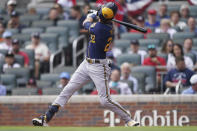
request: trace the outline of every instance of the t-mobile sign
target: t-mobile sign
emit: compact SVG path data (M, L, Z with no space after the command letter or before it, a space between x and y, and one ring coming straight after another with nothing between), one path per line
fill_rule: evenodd
M152 110L152 115L142 115L143 111L144 110L136 110L135 114L132 117L134 120L140 122L140 125L143 126L178 126L189 125L190 120L188 116L184 115L178 116L177 110L166 111L164 116L157 113L159 111L155 110ZM104 123L108 123L110 127L116 126L114 125L120 123L120 119L119 118L115 118L115 113L109 110L105 110L104 113ZM130 113L129 110L128 112Z

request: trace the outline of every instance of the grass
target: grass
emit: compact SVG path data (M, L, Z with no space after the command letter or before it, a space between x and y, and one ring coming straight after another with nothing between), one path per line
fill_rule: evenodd
M193 126L177 127L28 127L10 126L0 126L0 131L197 131L197 126Z

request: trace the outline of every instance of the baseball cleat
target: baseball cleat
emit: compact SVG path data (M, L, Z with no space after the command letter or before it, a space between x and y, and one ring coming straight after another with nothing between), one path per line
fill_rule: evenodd
M43 115L37 118L32 119L32 124L35 126L48 126L47 122L46 124L45 116Z
M129 127L138 126L140 126L140 123L133 120L129 121L126 125Z

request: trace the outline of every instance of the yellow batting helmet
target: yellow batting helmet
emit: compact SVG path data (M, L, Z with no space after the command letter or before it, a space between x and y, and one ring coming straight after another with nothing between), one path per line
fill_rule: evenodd
M115 3L111 2L107 3L105 5L101 6L101 7L98 12L98 14L99 18L103 21L105 21L113 19L116 14L118 8L117 7Z

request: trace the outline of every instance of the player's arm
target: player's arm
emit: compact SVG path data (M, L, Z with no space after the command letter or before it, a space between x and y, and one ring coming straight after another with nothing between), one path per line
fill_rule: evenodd
M83 25L85 29L85 30L89 30L90 27L93 22L97 17L97 11L93 11L95 12L88 14L85 20L84 19Z

